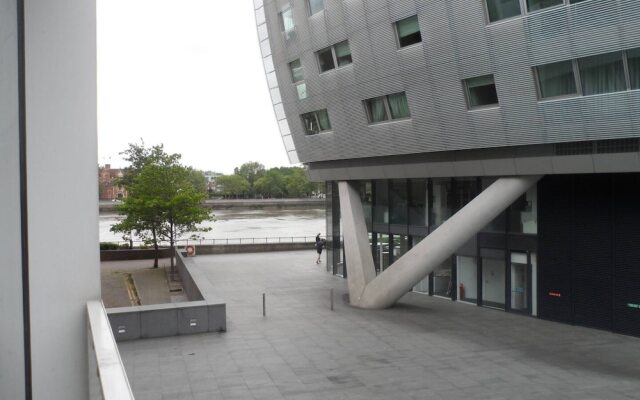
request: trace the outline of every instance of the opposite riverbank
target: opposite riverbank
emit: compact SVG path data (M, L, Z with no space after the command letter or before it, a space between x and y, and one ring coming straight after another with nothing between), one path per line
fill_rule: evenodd
M325 204L325 199L311 198L297 198L295 199L238 199L206 200L205 204L208 208L220 210L227 209L253 209L257 210L264 209L317 209L324 208ZM104 201L99 201L99 212L110 212L115 211L115 207L120 202Z

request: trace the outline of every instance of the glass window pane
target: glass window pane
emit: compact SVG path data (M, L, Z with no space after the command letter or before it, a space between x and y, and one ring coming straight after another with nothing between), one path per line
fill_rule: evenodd
M407 186L407 182L403 179L391 180L390 193L390 223L393 224L406 225L408 222L408 218Z
M351 51L349 46L348 41L344 41L335 45L335 50L337 61L338 66L342 66L347 65L352 63Z
M452 186L451 179L447 178L437 178L433 180L433 204L432 208L433 216L433 226L436 227L440 225L452 215L453 205Z
M459 256L457 258L457 278L458 282L457 286L458 294L457 299L461 301L473 303L477 303L477 265L475 257Z
M390 256L389 252L390 248L389 241L389 235L385 234L377 234L377 241L376 254L374 258L374 262L377 271L381 272L388 268L390 264Z
M466 79L465 81L468 92L468 100L470 108L498 104L498 98L494 81L493 74L474 78Z
M568 95L577 93L572 61L564 61L562 62L554 63L536 67L539 89L541 98L545 98Z
M394 94L387 96L392 119L406 118L410 117L410 113L407 99L406 94L403 92L401 93Z
M428 226L428 219L427 206L428 202L427 183L426 179L413 179L410 183L409 215L409 224L415 226L421 226L425 227Z
M384 103L384 97L378 97L371 99L365 101L368 113L369 121L371 123L375 123L387 120L388 118L386 110Z
M300 59L290 62L289 64L293 83L296 83L303 80L304 78L304 70L302 66Z
M323 0L308 0L309 7L309 11L310 15L312 15L318 12L323 10L324 8Z
M396 22L396 26L400 47L404 47L413 44L418 43L422 41L421 34L419 26L418 18L417 16L413 16Z
M324 72L335 68L332 52L331 48L327 48L322 50L317 53L318 58L321 72Z
M475 198L478 193L478 187L476 178L455 178L455 192L457 198L455 202L455 208L454 213L458 211L465 206L472 200Z
M527 6L529 11L534 11L549 7L550 7L563 4L563 0L527 0Z
M297 85L296 86L298 97L300 100L305 99L306 99L308 95L307 94L306 84L305 83L301 83Z
M367 226L371 226L372 220L372 206L373 202L372 191L372 183L369 181L361 181L360 184L360 192L364 215Z
M520 15L521 13L519 0L486 0L487 8L488 13L490 22L493 22L504 19Z
M506 212L503 211L493 220L482 229L483 232L498 232L502 233L505 232L506 218ZM484 190L494 183L498 179L492 178L482 178L481 182L482 190Z
M640 89L640 48L636 49L628 50L627 53L628 64L630 75L631 89Z
M375 199L373 215L373 219L374 223L383 224L388 224L389 220L389 214L388 191L388 180L374 180L375 195Z
M395 262L399 259L406 253L408 252L409 248L409 237L405 235L394 234L392 237L393 247L391 264Z
M626 86L624 70L621 51L619 52L583 58L578 60L583 92L584 95L590 95L622 91L626 90Z
M319 126L316 117L315 112L310 112L312 113L306 113L301 115L301 116L305 130L306 135L311 135L319 133Z
M295 26L293 18L292 10L289 8L280 13L281 31L286 32L293 30Z
M316 112L319 124L319 127L320 131L324 131L331 130L331 126L328 111L325 109Z
M537 234L537 188L534 186L511 205L509 209L510 216L509 221L509 232L532 234Z

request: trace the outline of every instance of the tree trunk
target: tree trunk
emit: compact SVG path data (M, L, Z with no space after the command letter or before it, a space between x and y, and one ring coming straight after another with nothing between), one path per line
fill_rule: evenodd
M153 239L153 243L155 251L155 256L153 268L158 268L159 252L159 248L156 234L156 230L154 227L152 230Z

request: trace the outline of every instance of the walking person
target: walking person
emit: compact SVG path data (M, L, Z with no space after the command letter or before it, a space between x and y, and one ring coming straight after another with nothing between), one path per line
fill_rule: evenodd
M318 256L316 261L316 265L321 263L321 255L326 242L326 240L320 238L320 232L316 237L316 249Z

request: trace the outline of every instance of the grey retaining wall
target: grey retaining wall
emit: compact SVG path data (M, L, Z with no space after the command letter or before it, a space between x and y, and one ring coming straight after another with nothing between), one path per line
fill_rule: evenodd
M226 303L212 296L214 289L210 282L196 266L192 259L184 257L180 252L176 252L176 266L183 282L185 292L190 301L186 302L106 309L116 342L120 341L172 336L208 332L221 332L226 331Z

